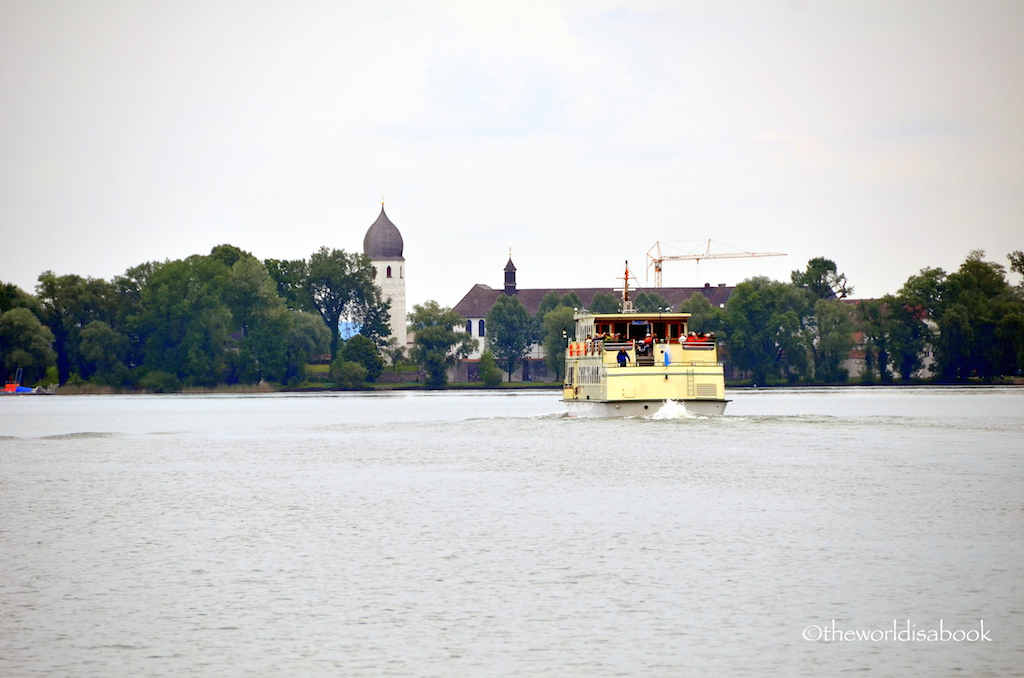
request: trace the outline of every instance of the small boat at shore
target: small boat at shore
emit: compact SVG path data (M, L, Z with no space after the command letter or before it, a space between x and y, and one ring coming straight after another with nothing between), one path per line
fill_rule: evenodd
M576 339L567 344L563 398L570 416L591 417L651 416L666 407L684 406L687 411L696 414L723 414L728 401L724 396L724 370L718 358L718 345L714 336L700 336L689 330L690 314L666 312L647 313L635 312L629 299L629 273L627 265L621 312L615 313L593 313L585 309L574 314Z
M45 389L41 387L26 387L21 385L23 372L23 368L17 368L15 375L7 380L3 390L0 390L0 395L21 395L44 394L51 394L55 392L52 387Z

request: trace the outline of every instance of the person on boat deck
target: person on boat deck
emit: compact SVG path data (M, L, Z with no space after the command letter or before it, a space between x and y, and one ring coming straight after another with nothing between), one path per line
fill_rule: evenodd
M627 364L628 360L628 355L624 348L620 348L617 354L616 358L619 366L624 368Z
M699 342L696 332L692 331L688 334L685 343L690 344Z
M645 337L642 342L643 351L645 355L651 355L652 353L653 344L655 343L655 339L651 332L647 332Z

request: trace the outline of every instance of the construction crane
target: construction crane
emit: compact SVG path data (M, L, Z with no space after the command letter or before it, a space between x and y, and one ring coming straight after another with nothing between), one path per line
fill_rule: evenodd
M657 242L648 252L647 280L652 266L655 272L654 287L658 288L662 287L662 269L664 261L684 261L693 260L697 262L698 270L700 260L706 259L744 258L786 256L786 253L772 252L740 252L742 251L713 253L711 249L713 244L720 248L728 246L709 239L705 241L690 241L694 242L701 242L704 248L704 252L687 252L681 255L666 255L662 253L662 242Z

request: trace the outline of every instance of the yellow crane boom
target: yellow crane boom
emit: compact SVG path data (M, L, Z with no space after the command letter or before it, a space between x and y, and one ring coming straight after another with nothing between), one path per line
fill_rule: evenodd
M688 252L678 255L667 255L662 252L662 242L658 242L647 252L648 262L647 271L649 276L650 270L653 266L655 272L654 287L662 287L662 270L664 261L696 261L699 267L700 260L708 259L746 258L761 257L786 256L786 253L772 252L746 252L742 251L726 252L712 252L712 243L724 248L722 244L709 239L704 243L704 252Z

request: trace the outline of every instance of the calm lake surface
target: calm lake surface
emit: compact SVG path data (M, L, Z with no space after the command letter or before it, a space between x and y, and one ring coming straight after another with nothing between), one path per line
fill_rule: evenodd
M731 391L727 416L613 420L564 418L558 392L199 396L0 397L0 676L828 676L1024 676L1024 388L847 388ZM947 640L899 640L896 633L938 635L940 621Z

